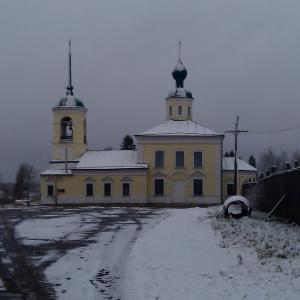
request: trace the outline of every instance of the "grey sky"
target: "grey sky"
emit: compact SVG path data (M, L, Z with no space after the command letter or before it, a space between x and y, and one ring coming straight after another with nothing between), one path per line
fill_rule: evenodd
M182 62L189 72L184 86L191 91L195 99L193 120L220 133L233 129L236 115L240 114L240 128L254 131L276 129L300 124L299 115L300 81L300 1L253 0L249 1L212 0L200 1L159 0L113 1L7 1L1 0L0 5L0 169L3 181L13 181L19 164L25 162L31 163L40 171L46 170L48 161L51 157L52 127L52 107L66 94L68 63L68 39L72 38L72 50L74 95L82 100L88 109L88 137L89 149L102 149L108 145L118 149L123 137L127 134L134 135L165 121L165 97L175 85L171 73L178 59L178 39L182 40ZM258 158L260 153L270 146L276 151L300 151L299 129L275 134L261 134L247 133L239 135L239 154L246 160L252 154ZM233 135L225 135L224 151L234 149Z

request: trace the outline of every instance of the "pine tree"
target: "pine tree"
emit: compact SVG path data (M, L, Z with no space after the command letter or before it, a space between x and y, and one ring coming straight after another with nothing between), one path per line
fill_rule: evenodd
M249 158L248 163L255 168L256 168L256 160L252 154Z
M136 145L134 143L133 139L130 135L126 135L123 139L123 140L120 146L121 147L120 150L134 150L136 149Z

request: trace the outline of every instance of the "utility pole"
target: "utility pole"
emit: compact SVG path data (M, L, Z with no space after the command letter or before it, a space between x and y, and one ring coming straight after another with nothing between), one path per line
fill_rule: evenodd
M235 130L225 131L225 133L233 133L235 136L235 145L234 162L234 192L236 196L237 194L237 137L239 133L244 132L249 132L245 130L239 130L238 127L239 120L239 116L236 116Z

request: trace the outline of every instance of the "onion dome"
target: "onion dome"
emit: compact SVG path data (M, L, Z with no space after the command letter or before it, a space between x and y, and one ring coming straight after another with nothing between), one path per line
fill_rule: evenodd
M71 107L84 107L84 106L83 102L79 99L75 97L72 95L67 95L67 96L58 101L56 107L62 107L60 106Z
M176 82L176 87L179 88L183 88L183 82L187 76L187 70L183 65L181 60L180 57L177 63L177 64L172 73L172 75Z
M187 70L183 65L181 60L179 57L177 64L172 73L172 75L176 82L176 87L175 89L170 91L167 97L168 98L176 98L180 97L189 98L193 99L192 93L184 88L184 80L186 79L187 75Z

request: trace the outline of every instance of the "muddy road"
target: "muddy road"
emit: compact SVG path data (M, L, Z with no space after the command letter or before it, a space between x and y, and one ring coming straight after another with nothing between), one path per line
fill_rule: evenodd
M44 271L54 266L57 261L67 256L72 251L77 249L81 253L79 259L83 262L89 260L88 249L97 245L99 249L99 258L95 262L98 266L98 272L92 275L89 280L90 287L93 291L95 299L122 299L122 293L121 289L128 256L135 241L144 230L156 224L167 215L167 211L163 209L141 208L109 208L91 207L77 208L55 207L24 207L18 208L11 206L0 206L0 276L3 286L0 291L0 295L15 295L15 299L61 299L62 295L68 292L68 285L64 284L64 281L50 282ZM72 271L65 281L74 280ZM78 272L83 267L78 265Z

